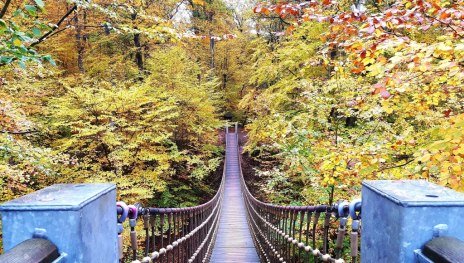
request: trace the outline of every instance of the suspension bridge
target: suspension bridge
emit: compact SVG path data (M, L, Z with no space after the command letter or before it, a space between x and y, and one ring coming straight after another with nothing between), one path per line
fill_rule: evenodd
M464 222L463 218L450 218L448 208L455 212L464 210L464 196L449 189L420 181L393 181L365 182L363 190L364 203L358 199L325 205L295 206L281 206L262 202L254 197L247 187L241 168L241 155L237 125L232 133L226 128L226 152L222 180L217 192L211 200L199 206L180 208L165 208L145 207L116 202L116 208L108 206L115 197L115 185L56 185L6 203L1 206L5 247L8 252L0 257L2 263L28 262L33 263L86 262L95 263L116 262L147 263L151 262L172 263L186 262L191 263L251 263L264 262L268 263L333 262L464 262L464 242L446 234L451 227L455 236L464 237L464 231L461 226ZM47 229L50 219L43 217L58 212L62 213L52 222L63 225ZM408 225L400 215L410 211L415 216ZM363 235L360 250L361 223L361 206L363 210ZM388 209L389 213L379 215L379 207ZM417 211L424 211L424 206L431 210L422 216ZM418 233L411 234L413 227L422 227ZM433 240L431 234L423 229L433 230ZM117 215L115 223L112 216L105 215ZM67 204L71 195L72 205ZM360 251L363 257L360 261Z
M246 184L241 167L241 153L239 143L238 126L231 133L227 127L225 136L226 150L222 182L216 195L208 202L200 206L187 208L144 208L133 206L126 206L123 202L118 203L119 222L129 219L131 226L132 263L165 262L193 262L234 263L283 262L305 262L310 258L315 261L333 262L338 263L345 262L342 256L346 231L346 223L351 211L353 218L352 230L350 239L352 243L350 256L352 261L356 262L358 251L358 239L360 199L351 203L345 202L335 205L301 206L280 206L264 203L253 197ZM142 214L145 235L144 256L140 257L135 230L138 214ZM331 229L335 214L340 215L343 219L338 232L336 246L332 248L329 244ZM120 226L120 244L122 237L122 231ZM120 261L124 255L120 250ZM333 256L328 252L334 252Z
M247 222L245 203L242 194L240 179L241 178L239 154L239 150L236 133L227 133L227 138L225 168L225 179L224 200L222 206L220 218L218 226L218 235L215 242L211 260L211 262L219 263L222 262L226 263L239 262L260 262L256 249L253 242L249 226Z

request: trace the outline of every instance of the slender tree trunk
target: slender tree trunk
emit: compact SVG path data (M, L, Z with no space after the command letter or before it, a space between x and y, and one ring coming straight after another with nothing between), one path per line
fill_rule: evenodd
M140 35L141 34L138 33L134 34L134 44L136 48L136 56L135 54L136 59L136 63L140 71L142 71L144 70L143 57L142 48L140 39ZM135 29L137 29L136 26Z
M228 78L228 58L229 54L227 52L226 55L224 59L223 72L222 76L223 80L222 79L223 85L223 90L226 90L227 86Z
M215 67L215 40L210 34L210 49L211 59L211 63L210 65L213 70Z
M77 56L77 60L78 68L81 73L85 73L84 61L85 45L85 41L83 31L83 27L80 21L79 13L76 14L75 21L76 32L75 39L76 37ZM85 22L86 16L85 12L83 18L85 24Z
M133 38L134 42L134 46L136 47L135 60L136 64L142 74L144 70L143 55L142 47L141 42L141 37L139 33L135 33ZM137 13L133 13L131 16L132 21L135 21L137 17ZM138 29L137 26L134 26L134 29Z

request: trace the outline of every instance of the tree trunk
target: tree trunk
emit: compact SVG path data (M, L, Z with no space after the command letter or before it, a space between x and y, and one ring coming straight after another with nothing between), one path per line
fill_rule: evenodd
M135 47L136 47L135 61L140 71L140 73L143 73L144 69L143 56L141 41L140 37L141 37L139 33L135 33L133 38ZM137 13L133 13L131 16L132 21L136 21L135 20L137 17ZM137 26L134 26L134 29L138 30Z
M143 72L144 69L143 58L142 48L140 39L140 35L141 34L138 33L134 34L134 44L136 48L136 53L135 57L136 59L136 63L140 71ZM134 28L137 29L137 27Z
M76 34L75 36L76 40L77 54L77 62L78 68L81 73L85 72L84 62L85 48L85 41L83 33L83 27L80 22L79 17L79 13L76 14L75 20ZM84 24L86 19L86 14L84 12L83 20L84 18Z
M210 34L210 49L211 59L211 63L210 65L213 70L215 67L215 40Z

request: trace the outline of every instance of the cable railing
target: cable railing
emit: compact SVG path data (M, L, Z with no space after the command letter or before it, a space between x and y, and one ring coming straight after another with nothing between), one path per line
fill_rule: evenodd
M218 191L212 199L206 203L195 207L177 208L144 208L133 205L126 205L122 202L117 202L118 210L118 236L120 253L119 256L120 261L124 259L123 246L123 222L128 218L130 229L130 249L132 252L130 258L132 263L165 262L207 262L211 252L217 228L223 195L224 183L224 175ZM136 229L137 221L140 217L143 222L144 241L140 248Z
M130 258L132 263L165 262L207 262L210 255L216 233L223 195L224 183L224 177L218 191L212 199L206 203L195 207L177 208L145 208L134 205L126 205L122 202L117 202L118 210L118 236L120 253L119 257L122 262L124 256L123 249L123 222L128 218L130 229L130 249L132 252ZM143 244L139 246L138 235L136 229L138 219L142 219L143 223Z
M254 197L247 186L240 166L241 185L247 211L249 224L253 238L262 262L290 262L294 263L305 262L333 262L338 263L347 262L343 259L346 243L345 238L347 230L348 217L351 217L350 249L349 256L352 262L358 262L358 248L360 229L360 218L361 200L356 200L350 203L343 201L333 205L295 206L281 206L263 202ZM339 220L338 229L333 229L335 220ZM330 237L336 233L336 238ZM238 154L241 160L240 150Z
M117 202L118 224L119 258L120 262L143 263L155 262L168 263L182 262L195 263L204 263L209 261L216 236L224 189L226 165L225 161L221 183L217 192L213 198L206 203L194 207L176 208L159 208L151 207L145 208L138 205L127 205L123 202ZM123 240L124 232L123 223L127 220L129 221L130 231L130 260L125 256ZM138 221L143 221L143 242L139 246L139 236L136 229ZM227 144L227 135L225 139Z
M248 222L255 246L262 262L331 262L340 263L346 261L342 258L347 254L345 250L348 218L351 216L350 250L351 262L357 262L360 224L360 199L349 203L345 201L332 205L296 206L280 206L261 202L253 196L246 185L241 166L239 165L240 181L242 194L244 199ZM144 208L139 205L127 205L122 202L117 202L118 220L119 262L143 263L156 262L166 263L177 262L209 262L217 230L224 190L227 160L225 161L221 184L215 196L208 202L199 206L182 208ZM124 234L123 223L129 220L130 236L129 256L124 251L123 238ZM143 232L141 239L137 233L137 221L143 221ZM238 147L238 127L236 123L233 132L237 139L234 147ZM230 147L227 139L230 127L226 126L226 147ZM335 220L339 222L338 230L333 228ZM241 153L237 151L238 157L241 164Z

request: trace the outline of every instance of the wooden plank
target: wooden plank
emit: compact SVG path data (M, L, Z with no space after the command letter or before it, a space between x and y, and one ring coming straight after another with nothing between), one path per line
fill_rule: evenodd
M226 147L226 176L224 198L222 205L222 209L219 221L218 231L210 262L217 263L258 263L260 260L255 248L247 221L245 206L241 190L239 172L238 146L235 134L232 133L227 135L228 143Z

